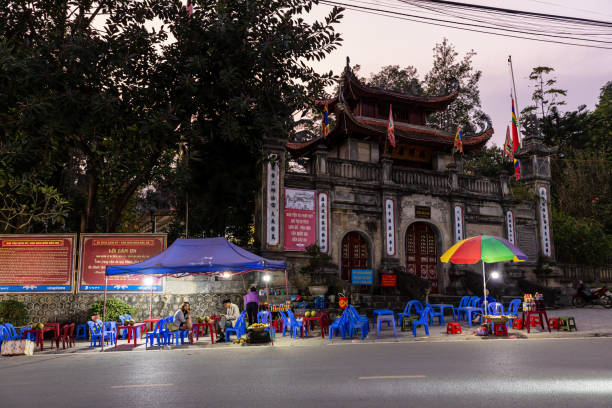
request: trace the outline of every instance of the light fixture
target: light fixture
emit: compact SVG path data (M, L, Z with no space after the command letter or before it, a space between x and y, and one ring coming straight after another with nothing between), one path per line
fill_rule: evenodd
M225 271L224 273L223 271L222 277L225 279L229 279L231 277L231 273L229 271Z
M144 282L147 287L148 286L153 286L153 278L149 276L144 279Z
M500 273L496 271L492 271L494 272L491 272L490 278L495 279L495 280L500 278Z
M263 276L263 281L265 282L269 282L271 278L271 276L267 274Z

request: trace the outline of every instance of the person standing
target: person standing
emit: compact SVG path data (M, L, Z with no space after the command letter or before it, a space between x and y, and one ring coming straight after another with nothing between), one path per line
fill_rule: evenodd
M250 290L244 297L244 302L246 311L248 317L249 325L257 323L257 316L259 309L259 304L260 300L259 295L257 292L256 287L252 286Z
M218 323L219 323L219 337L218 341L225 341L225 329L234 327L236 321L240 315L240 311L237 305L232 303L230 299L226 299L222 302L226 310L226 314L221 314L221 318Z

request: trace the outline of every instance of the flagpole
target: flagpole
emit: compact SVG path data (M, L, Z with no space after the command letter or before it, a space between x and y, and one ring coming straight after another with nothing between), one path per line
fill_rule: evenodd
M514 93L514 97L516 109L517 124L517 128L519 139L519 144L521 140L520 120L519 107L517 95L516 91L515 80L513 70L513 66L511 56L509 54L508 61L510 69L512 84L512 88L511 93L513 92Z

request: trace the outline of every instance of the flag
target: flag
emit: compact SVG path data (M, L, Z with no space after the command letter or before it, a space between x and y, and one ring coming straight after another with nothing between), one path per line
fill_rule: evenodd
M193 12L193 5L189 3L191 2L188 0L187 0L186 7L187 11L189 16L191 16Z
M512 104L512 147L515 176L516 180L520 180L520 168L518 158L517 160L515 156L516 152L520 147L519 143L517 119L515 113L514 99L511 96Z
M457 152L463 153L462 131L461 125L462 124L458 124L454 142L454 151Z
M507 126L506 137L504 147L504 151L507 156L512 160L513 159L512 142L510 135L510 126Z
M390 105L389 118L388 126L387 131L387 137L391 145L391 146L395 147L396 145L395 137L394 132L395 128L394 127L393 117L392 110L392 105Z
M325 137L329 132L330 127L329 120L329 113L327 104L325 104L323 114L322 124L321 131L322 136Z

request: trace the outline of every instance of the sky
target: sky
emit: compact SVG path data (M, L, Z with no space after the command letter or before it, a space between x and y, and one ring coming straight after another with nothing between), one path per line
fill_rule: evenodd
M580 105L586 105L589 110L595 109L602 86L612 79L612 50L608 50L547 43L475 33L451 28L439 27L346 10L342 21L337 28L344 40L343 45L324 60L312 65L320 72L332 70L338 75L346 64L346 56L350 57L352 65L357 64L361 66L361 74L366 77L387 65L414 66L422 79L432 66L434 45L446 37L455 46L460 58L472 49L478 54L472 59L475 67L483 72L479 85L482 109L491 117L495 133L489 144L503 145L506 128L511 118L510 86L511 82L507 59L512 56L519 110L530 104L533 89L528 77L533 67L544 65L553 67L558 87L567 90L566 106L562 110L574 110ZM462 2L600 20L612 21L612 0L518 0L510 2L502 0L454 0ZM330 6L319 5L314 12L315 17L320 18L329 12ZM347 4L353 0L343 0Z

